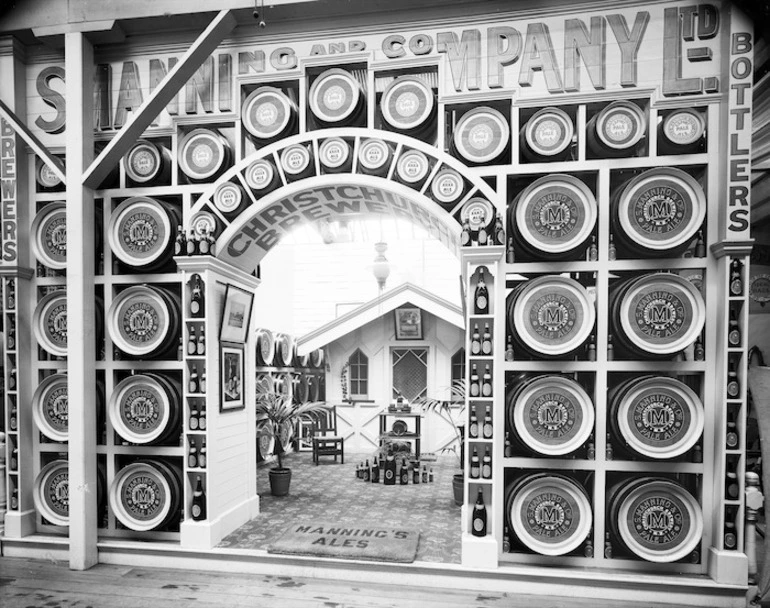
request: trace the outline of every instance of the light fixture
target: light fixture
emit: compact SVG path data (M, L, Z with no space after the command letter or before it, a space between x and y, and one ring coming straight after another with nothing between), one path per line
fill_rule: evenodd
M387 243L383 242L377 242L375 246L376 255L372 267L372 272L378 284L380 292L384 290L387 279L390 273L390 265L384 254L387 249Z

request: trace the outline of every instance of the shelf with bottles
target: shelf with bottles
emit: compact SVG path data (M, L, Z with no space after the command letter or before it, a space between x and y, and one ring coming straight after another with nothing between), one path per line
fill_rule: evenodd
M206 354L206 340L205 329L206 323L204 318L199 320L187 320L185 323L187 334L185 350L185 355L187 359L204 359Z
M208 502L206 491L207 485L207 476L205 470L188 470L185 476L187 480L187 484L185 495L189 497L186 501L184 512L184 518L193 520L195 522L207 520Z
M495 464L492 457L492 444L488 441L469 440L467 446L466 452L468 461L468 483L491 482L493 477Z
M495 301L494 292L496 285L496 278L490 269L488 265L479 265L474 268L469 270L470 275L468 281L469 286L468 293L468 312L471 318L483 319L489 317L490 320L494 318L495 312Z
M206 471L208 462L207 455L206 435L192 432L187 434L186 440L187 442L187 456L185 466L186 470Z
M187 375L185 391L188 397L197 396L205 396L207 389L207 373L205 364L194 359L187 362Z
M470 319L471 328L468 351L470 358L474 360L484 360L488 359L494 355L494 351L495 321L494 316L480 318L474 315Z
M472 399L494 399L494 378L495 362L492 360L485 360L477 363L475 359L471 359L469 364L470 370L468 380L468 397Z
M465 511L466 519L463 528L476 538L481 538L494 537L494 530L493 503L492 499L493 489L491 482L483 482L481 480L469 482L465 493L467 509Z
M205 434L207 427L207 405L205 395L200 395L190 396L189 394L186 400L187 406L185 430L188 434L192 433Z

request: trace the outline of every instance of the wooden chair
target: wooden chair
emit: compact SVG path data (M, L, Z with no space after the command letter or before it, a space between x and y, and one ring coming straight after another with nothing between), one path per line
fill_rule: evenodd
M312 440L313 462L318 465L320 456L333 456L336 464L338 455L340 458L340 464L344 464L344 438L338 434L337 425L336 406L333 406L327 410L316 415L314 419Z

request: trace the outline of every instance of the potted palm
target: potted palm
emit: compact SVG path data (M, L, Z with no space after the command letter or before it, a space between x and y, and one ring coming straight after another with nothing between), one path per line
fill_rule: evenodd
M271 494L275 496L284 496L288 494L291 478L291 469L283 465L284 446L288 444L294 429L301 420L323 412L328 408L325 402L313 402L295 403L290 395L277 391L268 382L257 382L256 393L256 413L260 426L259 432L262 437L272 441L272 448L271 452L276 458L277 466L273 466L269 472L269 478L271 489Z
M453 492L455 504L461 507L464 501L464 475L463 462L464 427L466 404L466 383L464 379L454 380L452 387L452 402L430 398L421 399L418 405L425 412L432 411L441 418L454 430L455 438L451 443L441 449L440 453L452 452L456 456L460 472L455 473L453 477ZM458 407L452 408L453 405Z

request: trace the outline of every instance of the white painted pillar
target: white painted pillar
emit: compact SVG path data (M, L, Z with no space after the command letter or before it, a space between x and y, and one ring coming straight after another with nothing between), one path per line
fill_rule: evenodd
M66 214L68 246L67 251L67 278L68 354L67 361L69 417L69 514L70 568L76 570L88 569L97 563L97 485L95 392L96 388L95 359L94 238L94 194L92 189L83 186L82 175L93 159L93 89L94 65L92 45L81 32L65 33L66 100L68 109L66 131Z

